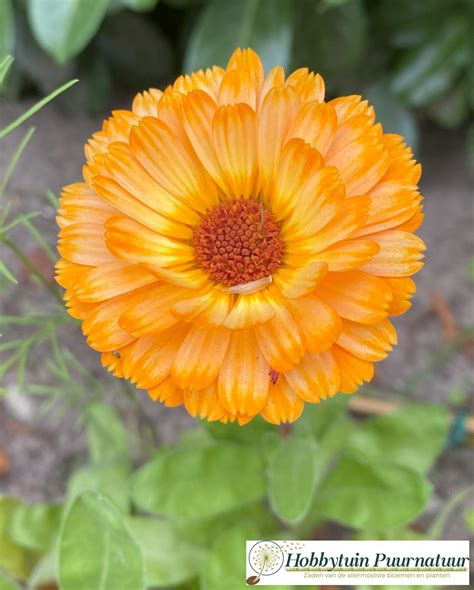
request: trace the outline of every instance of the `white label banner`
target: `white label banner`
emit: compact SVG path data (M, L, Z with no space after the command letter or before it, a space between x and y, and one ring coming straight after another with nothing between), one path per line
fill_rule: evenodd
M254 540L246 542L246 580L248 585L429 585L453 586L458 585L469 585L469 541L310 541Z

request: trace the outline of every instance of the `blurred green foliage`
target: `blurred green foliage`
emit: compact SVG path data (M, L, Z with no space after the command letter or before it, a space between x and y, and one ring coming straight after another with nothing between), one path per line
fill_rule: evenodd
M0 54L14 53L19 71L10 81L7 92L25 93L35 88L43 94L75 75L81 79L81 86L63 99L72 107L95 112L110 104L113 91L124 87L137 91L148 86L164 86L180 73L216 64L224 66L235 47L251 46L260 54L267 69L278 63L289 69L306 66L321 73L325 78L329 95L363 93L373 101L386 131L403 133L411 145L416 145L418 119L429 118L446 127L454 128L472 120L474 109L474 51L472 47L472 31L474 27L474 3L470 0L246 0L67 0L3 0L0 4ZM474 132L472 127L467 144L472 152Z

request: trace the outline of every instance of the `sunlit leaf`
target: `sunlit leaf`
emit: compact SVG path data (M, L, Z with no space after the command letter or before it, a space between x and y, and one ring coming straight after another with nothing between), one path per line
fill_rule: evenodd
M59 544L59 573L61 590L78 590L84 588L88 590L145 590L142 554L126 526L121 513L105 496L95 492L85 492L76 499L70 508L65 519Z
M14 513L22 503L19 499L8 497L0 497L0 571L4 571L10 576L22 580L27 578L31 569L33 562L31 553L14 542L8 533L9 526Z
M52 544L58 531L60 522L62 506L55 504L37 504L35 505L22 505L17 508L13 514L8 528L8 532L11 538L19 545L43 553L47 551Z
M170 451L162 453L154 460L142 467L135 475L132 486L132 499L139 507L150 512L169 516L178 519L203 518L214 516L261 498L265 492L265 483L263 471L263 462L259 454L251 448L222 444L201 449Z
M293 4L292 0L242 0L238 2L227 2L220 0L211 0L203 9L192 32L184 60L184 71L190 72L213 65L225 66L232 53L236 47L251 47L259 54L267 70L277 64L285 67L289 65L292 36L292 14Z
M11 579L7 577L7 576L0 572L0 590L21 590L19 586Z

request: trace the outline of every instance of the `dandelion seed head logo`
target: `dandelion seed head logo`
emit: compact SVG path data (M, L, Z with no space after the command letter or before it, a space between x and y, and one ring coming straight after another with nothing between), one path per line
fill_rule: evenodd
M249 552L249 562L252 569L256 572L257 576L252 576L247 579L247 583L251 585L257 584L259 581L261 576L268 576L277 573L282 567L284 559L284 554L280 546L275 541L262 541L255 544Z

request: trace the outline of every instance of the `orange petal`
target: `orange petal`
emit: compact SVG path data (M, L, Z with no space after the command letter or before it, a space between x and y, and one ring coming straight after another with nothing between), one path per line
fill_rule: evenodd
M363 383L371 381L374 373L374 368L373 363L360 359L336 345L331 348L331 352L339 368L341 378L340 389L342 393L350 394L358 390Z
M178 319L170 312L172 306L179 301L189 295L188 290L164 283L159 283L149 286L143 293L142 297L137 301L131 302L127 309L119 318L119 325L128 332L138 337L152 335L169 328L177 323Z
M151 116L157 116L157 104L162 95L162 91L154 88L149 89L137 94L133 100L132 109L133 112L140 117Z
M108 352L118 350L134 341L135 337L123 330L118 323L118 319L124 311L129 303L129 295L125 294L103 302L98 304L87 314L82 325L82 331L87 338L87 342L91 348L100 352Z
M345 320L342 331L337 341L338 345L347 351L364 360L373 362L383 360L393 348L397 341L397 335L395 329L388 319L377 324L365 325Z
M273 276L273 280L283 296L292 299L302 297L308 294L322 280L328 269L327 263L322 262L313 262L299 268L281 267Z
M267 94L262 104L259 117L258 142L258 156L260 180L263 192L263 200L268 204L274 183L281 149L293 120L301 105L301 99L294 88L274 87Z
M145 265L150 271L163 281L176 286L194 290L202 288L207 281L208 283L208 276L201 269L197 268L191 263L172 268L164 268L151 265Z
M66 289L69 289L73 287L82 279L83 275L94 267L77 264L61 258L56 262L55 267L56 274L55 275L56 282L62 287Z
M205 328L213 326L221 326L228 315L232 299L232 295L214 290L198 295L177 303L172 308L172 314L179 318Z
M226 185L232 191L225 196L237 198L243 197L247 198L253 195L257 174L256 135L257 122L255 112L247 104L238 104L234 106L220 107L215 113L212 124L214 146Z
M209 329L193 326L188 333L181 345L175 358L172 370L173 379L178 386L184 389L201 390L217 379L229 342L231 332L225 329L213 327Z
M413 280L407 277L401 278L397 278L385 277L383 280L389 287L392 293L392 300L389 309L389 315L396 316L404 313L412 306L410 300L416 291L416 286Z
M158 385L148 390L148 394L153 401L160 401L167 407L176 407L182 404L184 400L183 392L179 387L175 385L171 377L168 377Z
M262 417L267 421L273 424L290 423L298 419L302 412L304 407L304 400L294 393L283 375L280 375L275 385L270 385L268 400L261 412Z
M269 372L269 366L258 346L253 330L240 330L232 332L228 349L219 375L218 386L219 397L225 409L234 415L238 413L249 415L254 415L261 411L267 400L270 381Z
M252 49L246 49L244 50L236 49L230 59L227 67L227 71L222 80L219 91L219 104L224 105L240 103L246 103L255 110L262 85L264 75L263 66L259 57Z
M178 140L168 126L158 119L147 117L142 119L138 127L134 127L130 135L130 145L136 157L156 181L168 192L178 198L189 207L203 213L211 206L218 204L217 187L201 165L195 153Z
M396 230L390 230L380 233L371 235L371 239L375 241L380 247L379 252L373 257L371 261L362 267L362 270L374 275L381 276L403 277L411 275L417 272L424 264L420 261L423 257L422 253L426 248L422 240L417 236L413 234Z
M337 219L336 231L350 231L355 222L352 218L359 217L362 213L360 209L362 204L357 200L358 208L354 207L348 212L347 202L344 198L345 190L344 186L341 182L337 170L333 167L327 167L319 168L315 166L312 170L308 169L306 177L299 186L296 202L288 218L284 220L282 227L282 237L288 241L294 241L308 239L312 250L313 238L323 227L333 226L332 221L337 213L341 210L341 215ZM328 240L326 236L330 235L333 241L341 239L341 235L332 236L331 231L323 232L321 243L325 244ZM297 158L303 158L303 149L301 151ZM313 149L309 153L316 153Z
M156 282L156 277L146 270L134 265L130 265L121 261L117 261L98 266L90 269L81 276L74 288L76 294L79 299L90 302L99 302L134 290L140 287Z
M136 384L138 388L148 389L154 387L170 375L174 360L181 345L189 329L186 325L182 324L170 328L155 335L139 338L123 355L122 371L125 378Z
M319 286L315 290L315 294L336 310L338 314L344 318L365 324L370 324L379 322L386 318L391 300L391 291L383 280L360 271L356 270L340 273L328 273Z
M56 218L58 225L62 228L67 225L79 223L92 223L103 224L111 216L115 214L115 210L104 202L101 198L97 196L91 188L86 183L78 183L69 185L64 188L59 201L59 205L58 214Z
M294 71L286 80L287 85L294 87L305 103L316 100L320 102L324 101L325 91L324 79L318 74L309 71L308 68L301 68Z
M112 207L150 229L167 236L184 239L188 239L192 238L193 233L190 227L168 217L162 215L149 207L140 200L136 198L122 187L118 182L111 178L104 176L96 176L93 180L93 186L96 191L103 199L107 203Z
M401 231L411 232L415 232L422 224L424 219L424 215L422 212L422 207L409 219L405 222L398 226L397 229Z
M229 313L222 325L229 329L242 329L257 326L263 324L275 316L275 311L271 303L267 297L265 291L261 291L251 294L239 295L237 301Z
M355 95L351 95L349 96L339 97L328 102L335 108L338 119L338 125L341 126L349 119L361 114L369 116L374 120L375 119L375 115L373 107L368 105L368 100L361 101L361 96Z
M116 217L111 218L107 221L105 238L107 247L117 258L138 264L147 264L167 267L194 261L194 249L191 245L155 232L128 217Z
M304 195L300 198L305 198L305 189L312 192L311 198L315 201L315 187L309 188L309 185L317 183L317 179L321 176L320 171L324 164L322 156L301 139L293 139L285 144L281 152L274 186L270 201L271 207L277 221L281 221L292 212L301 193Z
M94 223L78 223L63 227L59 233L58 250L60 255L68 261L90 266L96 266L117 260L106 247L104 237L104 226Z
M192 416L206 419L210 422L223 419L222 418L228 414L222 405L218 396L217 389L217 383L213 383L213 384L204 389L198 391L194 390L188 390L184 392L184 403L187 410Z
M350 239L338 242L329 248L315 255L312 259L319 260L328 265L328 270L332 272L338 272L350 270L357 268L370 261L379 250L380 248L376 242L369 240Z
M115 143L110 146L110 151L105 158L106 173L116 180L125 190L152 209L174 220L193 225L199 222L200 216L193 208L188 206L179 198L167 192L156 182L135 157L128 144Z
M287 140L294 138L301 138L313 148L317 150L324 156L327 152L333 141L337 127L337 116L335 110L330 104L313 101L303 106L297 115L288 134Z
M94 134L85 147L85 153L87 160L90 160L99 154L107 152L110 143L115 142L128 142L130 132L133 126L137 125L140 119L135 113L125 110L117 110L112 112L112 117L104 121L102 130Z
M333 308L328 305L317 297L315 295L294 300L288 300L287 304L300 329L304 345L306 349L312 352L319 352L329 349L340 333L342 328L342 323L338 315Z
M186 149L190 149L189 140L184 128L181 114L183 103L185 98L182 93L168 89L161 98L157 106L157 117L170 129L172 133Z
M220 85L225 74L225 70L218 66L214 66L211 68L207 68L205 71L201 69L189 75L183 75L177 78L173 85L173 89L181 94L186 95L195 90L200 90L206 92L215 99L217 98Z
M317 353L307 352L300 363L285 375L293 391L304 400L310 402L317 402L328 397L332 397L337 393L340 383L340 375L338 367L331 352L325 352Z
M268 92L274 87L282 86L285 81L285 74L284 70L281 66L277 65L270 70L265 79L260 93L258 104L258 110L259 110L264 99Z
M300 361L304 354L305 350L300 330L298 325L292 315L284 305L281 305L276 308L276 316L263 325L255 328L255 333L260 349L271 367L278 372L283 372L289 370Z

